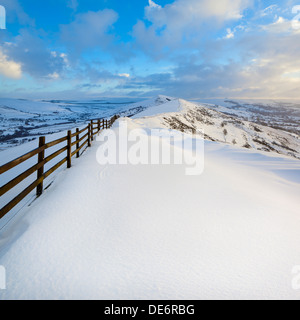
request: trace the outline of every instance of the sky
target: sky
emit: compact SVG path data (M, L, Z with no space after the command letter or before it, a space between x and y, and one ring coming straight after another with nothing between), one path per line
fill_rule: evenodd
M279 98L300 99L300 0L269 1L265 0L85 0L0 0L0 5L5 9L6 29L0 29L0 97L46 99L81 99L103 97L150 97L160 94L188 99L215 98ZM0 10L0 27L3 22L3 10Z

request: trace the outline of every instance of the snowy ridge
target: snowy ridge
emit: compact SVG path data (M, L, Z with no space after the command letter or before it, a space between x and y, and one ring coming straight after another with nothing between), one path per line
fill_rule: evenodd
M299 216L300 162L292 157L283 156L274 151L268 152L231 145L221 134L225 127L229 133L225 137L233 136L237 139L247 133L248 140L257 133L264 134L265 140L270 133L268 127L259 127L263 132L249 130L252 123L237 124L235 118L183 100L176 99L164 100L158 99L140 114L127 119L128 129L143 128L168 128L174 130L204 128L210 136L205 139L205 170L201 176L187 176L183 165L100 165L96 160L96 154L103 141L95 141L91 148L68 170L61 171L42 197L33 202L30 207L25 207L5 226L0 226L0 264L7 269L6 290L0 290L0 300L13 299L148 299L152 300L233 299L299 299L299 291L292 287L296 276L292 272L300 260L300 220ZM118 121L112 128L118 140ZM180 152L180 148L169 145L173 152Z
M300 100L284 100L280 101L268 100L238 100L228 99L224 100L218 99L208 99L206 100L200 100L201 104L211 109L219 111L223 113L237 117L241 120L252 122L277 129L279 129L300 135Z
M172 101L160 106L151 108L135 116L146 125L152 116L151 123L157 121L158 126L182 131L189 130L195 132L199 129L204 130L204 139L232 145L239 147L289 156L300 159L300 136L289 132L248 121L243 120L237 116L231 115L211 109L204 105L187 101L182 99L173 99Z
M132 99L116 99L81 101L66 101L62 100L38 101L10 99L0 98L0 151L34 140L39 136L62 132L84 124L87 120L111 117L116 114L122 116L131 117L153 106L158 106L169 101L171 98L163 96L158 97L144 101L132 102Z

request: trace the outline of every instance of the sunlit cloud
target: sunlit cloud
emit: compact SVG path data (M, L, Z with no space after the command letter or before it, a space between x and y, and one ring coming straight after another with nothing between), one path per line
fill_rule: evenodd
M146 96L158 94L174 95L186 98L213 97L287 97L300 98L300 79L299 75L300 57L300 28L296 28L298 21L297 1L286 0L282 1L228 0L176 0L165 2L158 0L149 0L145 3L138 0L133 0L132 5L136 10L128 9L123 5L107 2L97 5L83 0L70 0L58 3L61 14L47 20L47 15L42 19L42 4L36 9L24 0L4 0L11 15L8 19L15 27L0 33L1 49L1 79L18 79L22 76L29 76L31 80L26 90L35 90L34 82L38 86L41 82L53 92L63 87L64 92L88 95L90 93L102 95L137 95Z
M22 75L22 71L21 66L19 63L14 62L14 61L9 59L0 49L0 75L4 76L11 79L20 79Z

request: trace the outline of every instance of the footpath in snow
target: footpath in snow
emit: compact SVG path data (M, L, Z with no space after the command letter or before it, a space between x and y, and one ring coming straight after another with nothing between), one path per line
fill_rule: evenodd
M21 211L0 233L0 265L6 269L6 290L0 290L0 300L7 299L300 299L300 291L293 288L294 278L292 271L300 262L300 216L299 212L300 168L299 161L282 156L274 156L214 142L205 141L205 162L203 175L187 176L182 165L100 165L96 159L97 150L103 143L98 141L68 170L61 172L48 190L29 207ZM128 120L132 125L145 127L145 121Z

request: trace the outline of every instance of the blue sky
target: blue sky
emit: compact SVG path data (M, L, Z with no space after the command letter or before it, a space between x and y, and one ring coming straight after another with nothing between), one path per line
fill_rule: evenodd
M0 0L0 5L6 8L6 30L0 30L0 96L24 98L73 98L120 97L124 96L147 97L162 94L192 99L205 98L300 98L300 0L271 1L267 0L125 0Z

